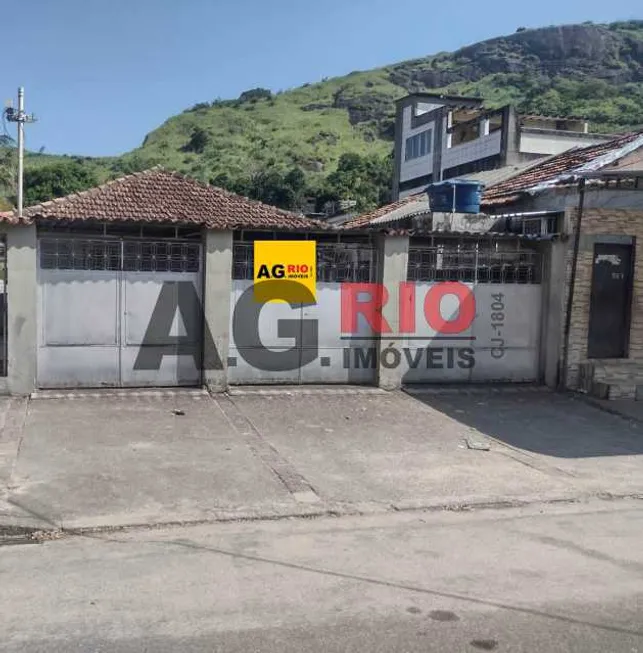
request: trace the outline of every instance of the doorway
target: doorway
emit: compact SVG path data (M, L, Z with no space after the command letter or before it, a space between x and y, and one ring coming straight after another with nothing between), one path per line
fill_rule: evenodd
M630 324L632 277L633 244L619 244L597 243L594 248L592 271L588 341L588 358L627 358Z

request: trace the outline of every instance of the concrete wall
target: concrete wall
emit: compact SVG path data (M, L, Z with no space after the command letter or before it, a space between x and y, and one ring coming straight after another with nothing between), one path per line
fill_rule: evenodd
M35 389L36 377L37 342L37 251L36 227L32 226L6 226L2 229L6 237L7 253L7 338L8 362L7 377L0 380L0 391L21 395L28 394Z
M230 335L229 331L230 319L230 298L232 291L232 273L233 231L213 231L207 230L205 238L205 274L203 293L205 326L209 330L211 338L206 337L204 344L204 384L212 391L223 391L227 386L227 363Z
M499 219L492 215L481 214L433 212L431 215L432 223L432 228L434 231L455 232L480 233L487 233L493 229L498 223Z
M441 107L445 105L442 103L418 102L415 108L415 115L417 116L422 115L429 112Z
M560 380L559 371L559 366L562 349L564 305L567 243L562 241L552 242L544 255L544 282L542 304L541 368L545 384L552 388L557 388Z
M409 238L405 236L382 237L380 244L380 281L388 293L388 302L383 306L382 314L394 334L399 333L399 282L407 279L409 243ZM378 370L378 383L381 388L388 389L394 389L401 386L403 370L400 366L389 368L382 364L382 352L391 345L400 352L404 345L404 341L383 336L379 343Z
M593 138L589 135L581 133L567 132L559 132L555 133L547 130L534 130L522 129L520 137L520 153L524 153L544 155L553 155L561 153L573 147L587 147L594 144L605 142L607 138L599 136Z
M577 185L567 187L551 188L530 198L524 199L510 207L503 207L502 212L558 211L567 213L567 222L566 233L571 233L572 222L571 217L571 212L577 209L579 201L579 195ZM643 210L643 189L637 190L593 188L589 186L585 193L585 209Z
M448 148L445 140L443 144L442 153L442 171L456 166L475 161L499 154L501 150L501 142L502 134L501 130L496 130L495 132L482 136L471 141Z

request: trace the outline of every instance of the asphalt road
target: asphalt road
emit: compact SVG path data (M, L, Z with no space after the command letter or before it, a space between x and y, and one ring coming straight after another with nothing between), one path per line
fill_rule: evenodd
M2 547L0 551L0 648L4 653L211 652L307 652L558 651L643 653L643 502L624 500L471 512L401 513L373 516L208 525L77 536L45 543Z

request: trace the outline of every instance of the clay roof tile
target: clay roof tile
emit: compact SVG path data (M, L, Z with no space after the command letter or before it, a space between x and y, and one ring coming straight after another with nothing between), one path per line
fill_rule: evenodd
M280 229L287 230L310 229L328 229L327 225L322 222L231 193L223 189L208 185L175 172L156 167L146 171L134 173L105 183L96 187L29 207L24 210L22 220L27 223L37 219L70 220L91 220L189 223L216 229ZM0 221L18 222L15 211L0 213Z

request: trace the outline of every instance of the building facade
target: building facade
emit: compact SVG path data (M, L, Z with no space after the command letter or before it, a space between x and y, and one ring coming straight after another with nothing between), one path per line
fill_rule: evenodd
M637 397L643 389L643 317L639 241L643 219L643 134L628 134L614 141L559 154L487 189L480 214L432 214L423 195L410 196L337 227L267 206L159 169L138 173L93 189L26 209L22 219L9 212L0 215L0 243L4 252L1 391L25 395L37 389L205 385L219 391L231 384L361 383L390 389L413 383L543 382L611 397ZM267 303L253 301L254 243L259 240L315 240L317 296L314 304Z
M562 238L551 246L549 268L558 282L551 286L553 292L550 337L544 346L552 376L547 379L550 384L578 390L604 398L641 398L643 387L643 309L641 302L643 272L640 243L643 232L643 133L631 133L607 143L562 154L527 172L490 189L483 200L483 209L494 215L526 216L525 220L536 225L555 220Z
M543 283L541 245L527 242L511 234L469 236L388 232L387 227L338 229L215 189L167 171L154 170L132 175L91 190L27 209L22 219L4 213L0 225L6 250L6 324L3 341L6 363L0 386L6 393L27 394L39 389L199 386L221 391L231 384L358 383L394 388L406 383L538 381L542 378L540 354ZM252 300L254 243L258 240L300 240L316 241L317 297L314 305L295 305L279 302L262 305ZM440 336L440 324L427 319L425 307L441 282L458 282L482 309L456 337ZM506 297L517 310L504 321L504 336L495 335L492 320L493 306L505 305L495 295ZM368 319L361 308L363 301L378 303L386 328ZM346 294L359 289L353 298L360 314L348 327L345 320ZM400 306L400 291L414 295L413 312ZM414 338L399 332L403 322L414 322Z
M394 200L419 192L430 183L512 165L518 165L547 156L555 155L574 147L583 147L611 140L613 136L589 133L588 123L581 119L568 119L529 115L519 115L511 105L494 110L486 109L482 99L428 94L413 94L399 100L396 107L395 158L393 193Z

